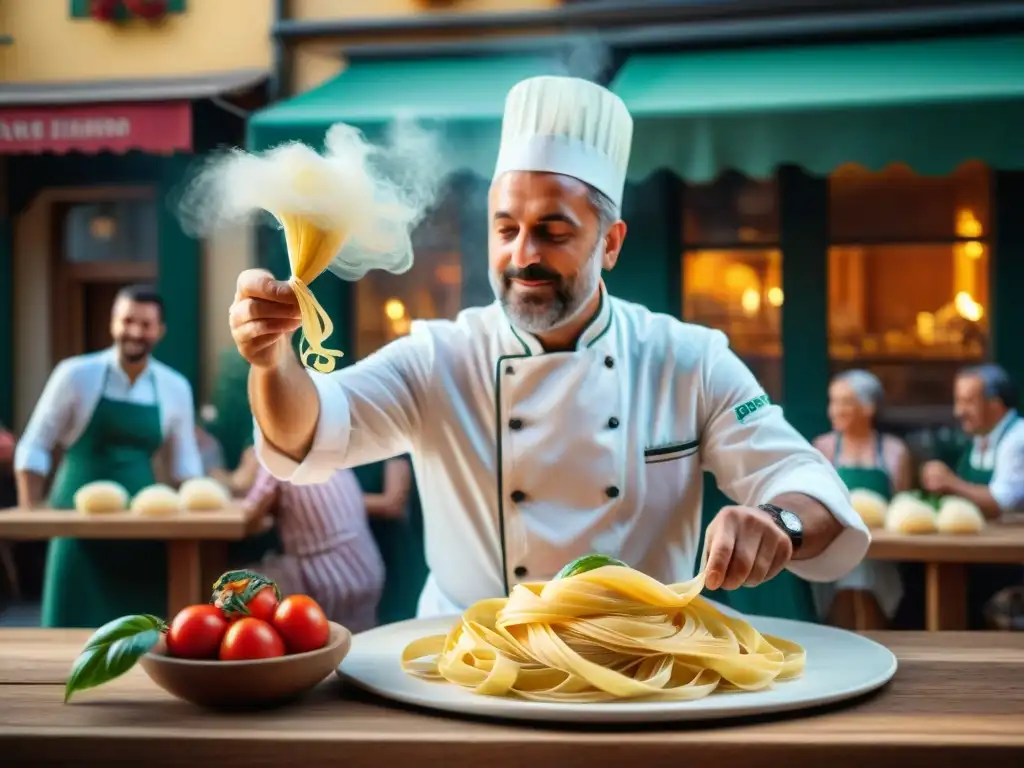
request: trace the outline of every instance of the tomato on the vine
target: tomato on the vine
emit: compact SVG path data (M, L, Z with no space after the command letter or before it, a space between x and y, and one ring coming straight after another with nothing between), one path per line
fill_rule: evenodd
M284 641L289 653L300 653L320 649L327 644L330 633L329 622L322 608L311 598L305 595L290 595L280 602L274 614L273 624Z
M249 617L243 617L230 624L220 644L219 659L223 661L235 661L274 658L286 655L286 649L281 637L271 624L260 619Z
M228 622L220 609L215 606L206 604L189 606L178 612L169 625L166 637L167 652L172 656L191 659L212 659L217 657L224 636L228 628Z

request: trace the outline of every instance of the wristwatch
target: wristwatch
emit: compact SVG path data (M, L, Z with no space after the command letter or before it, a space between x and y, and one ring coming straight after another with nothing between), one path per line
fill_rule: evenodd
M769 514L776 525L790 538L794 552L800 547L803 541L803 526L799 517L794 513L788 510L780 508L774 505L765 503L758 506L759 509Z

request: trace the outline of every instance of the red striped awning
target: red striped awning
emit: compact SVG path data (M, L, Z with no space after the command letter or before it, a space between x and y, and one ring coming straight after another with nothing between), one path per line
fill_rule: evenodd
M80 152L91 154L103 152L123 153L134 150L154 154L169 154L180 151L187 152L192 150L192 112L190 101L170 102L48 106L7 108L0 109L0 155Z

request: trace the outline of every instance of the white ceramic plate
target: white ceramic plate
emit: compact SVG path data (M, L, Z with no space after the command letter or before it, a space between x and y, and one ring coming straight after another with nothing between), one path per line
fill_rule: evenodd
M538 703L519 699L482 696L451 684L416 679L402 670L400 661L403 648L412 640L429 635L446 633L460 618L446 617L438 619L411 620L383 626L354 636L351 650L337 671L345 679L373 693L401 703L478 717L555 722L631 723L680 722L754 716L817 707L860 696L883 686L894 676L898 663L889 649L859 635L829 627L789 620L761 617L746 617L760 631L797 642L808 651L804 675L799 679L779 683L765 691L716 694L694 702L633 701L595 704Z

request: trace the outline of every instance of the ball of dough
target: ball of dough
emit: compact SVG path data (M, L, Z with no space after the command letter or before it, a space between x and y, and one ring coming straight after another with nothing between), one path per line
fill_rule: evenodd
M180 508L181 504L178 494L169 486L161 484L154 484L140 491L136 494L131 503L131 511L141 515L160 515L176 513Z
M852 506L869 528L880 528L884 526L889 503L883 496L873 491L865 489L853 489L850 494Z
M82 486L74 495L73 500L74 506L77 511L88 514L97 514L121 512L128 508L129 495L126 489L118 483L111 481L95 481Z
M947 497L942 500L937 517L937 527L940 532L951 534L974 534L980 532L985 526L984 515L976 505L968 500L958 497Z
M886 519L886 529L900 534L913 535L933 533L937 530L935 510L927 503L913 495L908 493L902 493L896 495L890 504Z
M231 497L227 489L221 483L211 478L203 477L187 480L182 484L179 493L181 503L183 508L190 511L209 511L222 510L230 503Z

